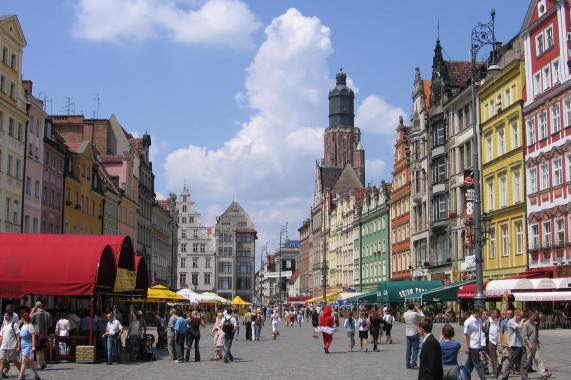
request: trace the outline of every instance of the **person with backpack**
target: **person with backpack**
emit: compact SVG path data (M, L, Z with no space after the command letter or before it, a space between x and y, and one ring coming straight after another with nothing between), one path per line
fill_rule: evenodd
M227 310L227 315L222 318L221 324L221 328L224 333L225 337L224 336L225 342L225 353L223 358L223 362L226 363L232 362L234 358L231 353L231 347L233 342L234 334L237 328L237 323L236 319L232 315L232 309L230 306Z
M261 328L264 324L264 318L263 314L261 310L257 310L256 312L255 308L252 313L252 322L254 326L253 335L252 339L255 340L260 340Z
M359 336L360 344L361 348L360 351L363 352L363 346L365 346L365 352L369 351L368 350L368 346L369 328L368 314L366 312L362 312L358 321L357 324L359 327Z
M19 334L20 332L18 325L13 319L13 309L12 305L7 305L4 317L4 321L0 330L0 367L2 370L2 379L7 378L7 374L4 371L4 364L11 362L21 371L20 364L18 360L18 356L21 349L21 342Z
M344 326L347 330L347 335L349 350L349 352L352 352L355 344L355 335L356 321L353 317L353 313L351 310L348 315L348 317L345 321Z

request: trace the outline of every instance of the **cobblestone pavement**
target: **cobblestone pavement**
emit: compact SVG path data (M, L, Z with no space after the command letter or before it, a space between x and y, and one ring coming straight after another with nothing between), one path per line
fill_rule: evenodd
M212 324L202 331L202 337L200 342L202 362L176 363L169 360L167 350L157 350L157 361L129 363L127 357L123 356L123 364L110 366L99 364L60 363L51 365L44 371L40 372L42 379L178 379L183 378L220 379L224 376L230 376L234 379L256 378L261 379L314 379L320 376L332 376L338 379L364 378L393 379L405 380L417 378L419 372L405 369L404 354L406 343L404 336L404 324L396 323L393 328L393 344L380 346L381 352L372 352L372 344L369 343L369 352L360 352L357 344L357 352L348 352L345 334L345 329L341 327L335 335L328 355L324 354L321 336L314 340L310 323L305 322L302 327L286 327L282 321L279 328L281 334L276 341L271 339L271 329L268 323L263 328L260 341L244 341L245 328L241 328L240 338L234 341L232 351L235 361L228 364L210 359L213 355L213 342L209 334ZM546 366L556 379L571 379L571 370L568 366L570 362L571 330L567 329L541 330L540 335L542 343L541 355ZM456 327L456 339L462 342L462 327ZM531 373L529 379L540 379L539 373ZM435 330L438 338L441 325L435 325ZM462 351L459 356L461 364L465 359L465 355ZM16 379L16 374L10 371L10 378ZM28 379L33 373L27 370ZM191 351L191 360L195 355ZM516 379L520 376L509 376Z

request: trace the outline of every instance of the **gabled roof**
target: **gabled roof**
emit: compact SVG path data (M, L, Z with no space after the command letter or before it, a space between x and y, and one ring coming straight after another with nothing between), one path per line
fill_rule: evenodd
M450 88L455 95L459 90L467 85L469 79L471 78L472 64L471 62L461 61L445 61L444 63L448 70L448 74L450 82ZM476 70L483 64L481 63L476 63Z
M12 14L10 15L6 15L0 16L0 23L5 30L6 37L13 36L15 40L16 40L20 43L22 47L25 47L27 44L24 34L16 14ZM5 27L11 23L16 28L12 34L7 28Z
M344 192L348 192L355 189L361 188L363 185L360 180L351 164L347 163L343 169L341 174L337 180L332 190L335 193Z
M322 190L328 189L332 190L343 170L343 168L329 167L320 167L319 169L321 178Z

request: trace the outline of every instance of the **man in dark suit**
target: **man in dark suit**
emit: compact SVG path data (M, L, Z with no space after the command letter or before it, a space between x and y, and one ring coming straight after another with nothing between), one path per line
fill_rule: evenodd
M439 342L432 334L433 323L431 317L423 317L418 325L418 330L422 340L422 347L420 357L420 363L418 379L421 380L443 380L442 350Z

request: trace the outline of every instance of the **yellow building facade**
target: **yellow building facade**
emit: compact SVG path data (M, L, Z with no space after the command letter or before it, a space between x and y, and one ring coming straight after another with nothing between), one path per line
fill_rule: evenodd
M88 141L84 141L80 144L70 143L66 144L72 153L66 169L65 190L64 223L64 234L103 234L103 216L104 194L101 180L97 172L97 165L98 165L92 144Z
M488 80L479 87L481 126L482 192L483 210L491 217L490 234L484 249L484 279L495 279L518 274L528 269L525 202L525 176L524 149L525 135L523 127L523 109L522 92L525 85L525 77L524 60L512 59L502 65L502 75Z

